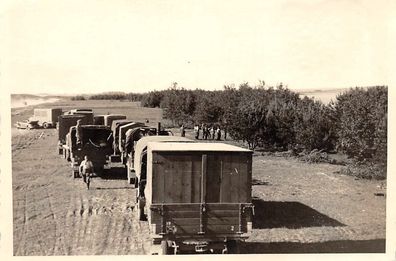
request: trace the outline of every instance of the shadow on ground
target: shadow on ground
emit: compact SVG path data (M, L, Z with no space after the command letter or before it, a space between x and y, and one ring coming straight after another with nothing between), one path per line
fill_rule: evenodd
M310 207L298 202L288 202L266 201L257 198L253 198L252 202L254 206L255 214L253 217L253 228L257 229L276 228L283 228L295 229L307 227L314 227L329 226L333 227L338 226L345 226L344 224L321 213Z
M124 190L135 189L132 187L97 187L94 189L99 190L119 190L126 189Z
M126 168L110 168L112 169L107 169L99 176L103 179L107 179L122 180L127 180L127 173L125 169Z
M385 253L385 239L375 239L373 240L346 240L332 241L313 243L304 243L282 242L271 243L253 242L242 242L240 246L241 254L262 254L266 253L271 254L277 253L281 254L296 253Z

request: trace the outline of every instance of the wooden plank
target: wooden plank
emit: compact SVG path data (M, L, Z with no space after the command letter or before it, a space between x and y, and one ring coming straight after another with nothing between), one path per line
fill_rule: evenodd
M242 184L240 182L240 177L244 175L243 169L243 164L241 164L241 161L243 161L243 158L241 158L239 153L233 153L230 157L232 169L232 171L230 175L230 181L229 179L231 189L230 194L229 202L239 202L239 191Z
M191 173L192 157L191 155L187 155L182 157L183 163L180 167L182 171L181 179L180 202L185 203L190 203L191 199Z
M207 167L207 160L208 158L206 154L202 155L202 166L201 183L201 199L200 197L201 203L205 203L206 201L206 189L207 183L206 185Z
M194 203L198 203L200 202L201 194L201 189L202 169L202 156L198 154L193 157L192 166L192 187L191 202Z
M222 191L222 203L229 202L231 202L231 193L232 185L230 181L232 172L233 171L232 164L232 159L231 159L229 154L225 154L222 156L222 160L223 170L221 183Z

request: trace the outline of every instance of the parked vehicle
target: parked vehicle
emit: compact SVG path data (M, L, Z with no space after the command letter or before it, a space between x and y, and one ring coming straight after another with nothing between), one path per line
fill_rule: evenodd
M121 126L123 126L127 124L136 124L136 126L144 126L144 124L142 123L136 123L132 120L126 119L121 119L117 120L113 120L112 123L111 128L113 136L113 145L114 155L118 155L119 156L118 143L117 145L119 132Z
M93 124L96 125L104 125L104 116L106 115L94 115L93 120Z
M64 115L83 115L88 118L88 121L92 123L94 122L94 114L92 110L93 109L85 109L80 108L82 109L73 109L64 113Z
M148 220L153 246L153 253L166 254L184 252L214 252L233 253L238 252L239 242L245 240L249 235L252 229L252 222L253 206L251 202L252 156L252 151L225 144L211 143L156 142L148 142L146 153L141 156L136 173L139 183L137 195L136 213L140 220Z
M87 112L93 113L93 110L89 108L79 108L75 109L71 109L71 110L64 113L66 115L71 115L79 113L89 113Z
M29 129L27 130L33 129L40 128L39 123L38 125L38 121L26 120L24 121L20 121L16 122L16 125L15 123L16 128L21 129Z
M66 143L64 146L68 160L71 161L72 169L72 175L74 178L79 177L78 168L85 155L88 155L94 166L94 170L95 174L99 175L103 174L104 168L107 162L107 156L113 154L112 145L113 139L110 128L106 126L96 125L81 125L82 141L82 145L77 144L76 137L76 127L74 126L70 128L69 132L66 137Z
M66 159L66 153L64 148L63 147L66 143L66 136L69 131L71 127L76 125L78 120L81 120L81 124L84 125L92 125L91 119L88 115L84 115L77 114L73 115L62 115L58 116L58 123L57 127L58 131L58 148L59 154L62 154Z
M112 126L113 121L118 120L123 120L127 119L126 115L118 114L107 114L109 115L104 115L104 124L102 124L109 127L113 127Z
M141 137L148 136L152 136L157 135L157 129L153 127L149 127L144 125L128 124L125 125L120 127L119 133L118 135L118 139L117 152L118 150L121 156L122 162L126 162L127 152L127 147L129 147L134 146L134 142L135 144Z
M62 109L60 108L36 108L38 109L34 109L34 115L28 119L32 121L37 121L38 125L44 128L55 128L58 121L58 115L59 117L62 113Z
M147 144L150 142L194 142L194 141L184 137L174 136L167 136L163 135L161 136L149 136L143 137L135 141L127 141L131 143L131 148L125 151L126 155L127 178L129 184L134 184L137 189L138 186L138 180L137 175L140 175L142 158L146 153L147 148Z

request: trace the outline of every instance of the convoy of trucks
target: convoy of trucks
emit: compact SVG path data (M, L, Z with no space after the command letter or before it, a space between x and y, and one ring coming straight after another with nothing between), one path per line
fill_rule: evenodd
M119 114L95 115L92 109L74 109L62 114L62 109L36 109L34 117L45 128L57 125L58 135L58 152L66 159L70 161L73 179L80 177L79 166L86 154L93 163L95 175L100 176L105 172L111 172L112 163L116 162L124 167L127 181L135 187L136 201L134 210L138 219L149 224L153 254L202 253L239 253L239 242L248 238L252 230L252 216L254 212L251 195L252 167L252 151L231 145L219 143L199 143L184 137L173 136L172 132L162 129L159 122L157 129ZM77 128L77 121L81 122ZM79 138L77 143L77 130Z

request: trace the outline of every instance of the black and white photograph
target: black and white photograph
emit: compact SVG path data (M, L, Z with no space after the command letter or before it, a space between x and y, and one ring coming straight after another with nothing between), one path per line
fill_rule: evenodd
M25 257L60 257L154 258L158 255L185 255L196 258L224 258L283 259L396 260L394 194L391 155L392 107L391 68L396 28L396 1L342 0L217 1L103 0L27 0L23 1L5 1L0 4L1 165L0 180L0 252L3 260Z

